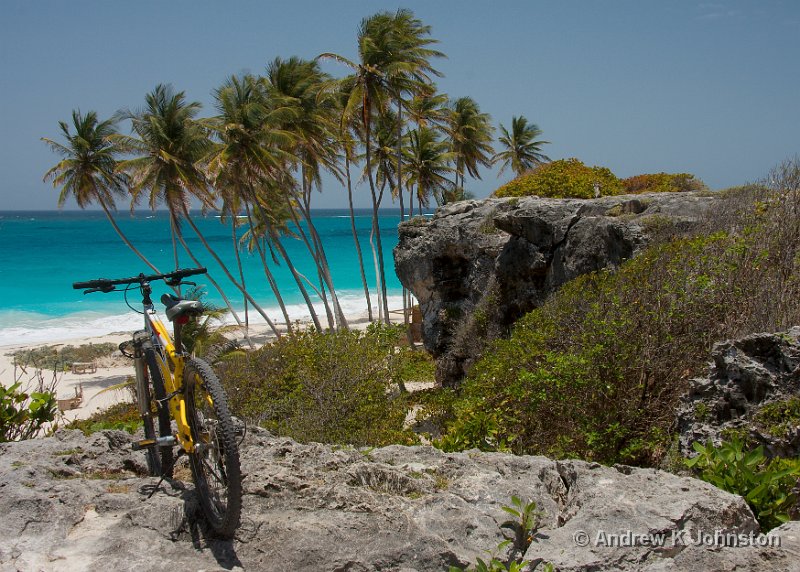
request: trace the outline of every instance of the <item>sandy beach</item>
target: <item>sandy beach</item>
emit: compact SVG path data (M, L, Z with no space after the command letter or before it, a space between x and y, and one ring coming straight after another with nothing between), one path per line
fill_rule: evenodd
M116 351L112 356L96 360L96 372L74 373L70 371L58 372L44 370L40 372L31 367L22 367L15 363L14 356L16 352L48 346L59 348L67 345L78 346L89 344L111 343L116 345L131 338L129 332L116 332L100 336L76 338L50 342L0 346L0 380L7 386L16 381L21 382L23 388L34 390L38 387L40 374L46 384L52 382L55 377L57 399L70 399L82 393L82 400L78 407L63 412L63 421L68 422L77 419L84 419L96 412L119 402L132 400L131 393L126 389L104 391L108 388L125 382L133 373L133 362ZM250 339L256 347L273 340L275 336L265 324L257 324L250 327ZM346 316L350 328L365 329L369 323L366 313ZM392 323L403 323L402 309L390 312ZM243 333L231 332L227 336L242 341L242 345L246 347Z

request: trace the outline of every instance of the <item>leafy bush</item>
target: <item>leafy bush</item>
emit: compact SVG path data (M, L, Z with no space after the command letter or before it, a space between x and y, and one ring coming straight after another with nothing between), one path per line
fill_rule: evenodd
M54 391L39 387L42 390L28 393L20 390L21 382L17 382L7 387L0 385L0 442L16 441L28 439L35 437L47 423L54 421L57 410L57 401Z
M661 172L654 174L644 174L638 175L622 180L623 189L626 194L652 193L659 192L681 192L702 190L706 188L705 184L699 179L695 179L694 175L686 173L670 174Z
M113 405L103 410L93 413L89 418L75 420L69 423L66 427L68 429L76 429L81 430L87 436L93 433L105 430L123 430L132 434L142 426L142 420L135 403L124 402Z
M695 470L700 478L724 490L742 496L751 507L759 522L763 531L767 531L789 520L793 512L797 512L797 496L791 491L800 481L800 459L767 459L762 446L747 452L740 440L734 440L716 447L709 443L705 446L695 442L693 446L698 455L686 461L686 465Z
M406 398L397 390L403 370L416 370L408 364L409 350L399 347L404 336L400 328L371 325L366 332L354 331L299 332L282 338L252 353L221 362L218 371L228 393L231 406L235 414L281 435L287 435L298 440L378 446L393 443L412 443L416 438L403 426L408 408Z
M38 348L17 351L13 355L16 364L23 366L31 366L42 369L51 369L55 371L62 371L71 367L73 362L90 362L96 359L109 356L118 348L112 343L89 344L78 346L67 345L60 348L56 346L43 346Z
M763 428L770 435L781 438L788 437L788 433L800 424L800 397L793 397L786 400L778 401L770 403L762 407L755 416L754 421Z
M588 167L577 159L572 158L543 164L528 172L524 173L495 191L494 195L498 197L516 197L533 195L542 197L563 198L594 198L594 184L599 183L600 193L605 196L621 194L624 190L621 182L609 169L602 167Z
M509 339L494 342L469 372L439 446L449 451L475 447L485 450L509 449L517 453L583 458L607 463L658 464L671 445L670 428L678 398L686 388L686 379L703 371L713 342L757 331L780 331L800 321L800 185L774 188L769 194L746 192L730 194L731 204L720 208L721 218L709 222L710 228L725 226L733 231L677 240L650 247L615 271L608 270L578 278L563 287L542 306L516 322Z

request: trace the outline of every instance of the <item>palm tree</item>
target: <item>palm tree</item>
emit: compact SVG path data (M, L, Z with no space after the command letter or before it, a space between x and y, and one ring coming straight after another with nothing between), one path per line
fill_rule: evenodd
M198 262L182 236L181 222L186 220L209 253L214 258L233 285L237 287L270 326L276 336L280 335L273 322L242 285L238 283L193 221L189 211L192 197L199 200L203 208L214 208L215 197L209 189L207 180L200 166L201 161L209 154L211 143L203 126L194 120L201 107L198 102L186 102L184 91L175 93L171 86L160 84L146 96L146 107L138 113L127 112L136 138L127 138L128 145L138 156L121 163L119 167L130 174L134 204L147 192L149 206L153 209L163 203L169 211L176 268L178 261L176 241L180 243L193 261ZM242 323L224 292L211 276L206 276L221 295L238 324Z
M439 42L430 37L431 27L425 25L408 10L401 9L391 18L386 19L391 41L388 45L388 52L394 55L395 69L388 74L387 82L397 108L397 185L394 194L400 198L401 221L404 215L404 208L401 182L403 178L402 132L404 127L403 108L408 106L411 117L420 126L428 126L429 121L437 125L442 118L441 108L447 97L437 93L431 77L443 75L431 66L431 58L444 57L443 53L428 47Z
M330 77L321 71L317 61L308 61L294 57L287 60L277 58L268 65L266 80L271 97L284 109L285 118L277 123L279 127L293 135L294 141L289 148L292 154L296 157L300 179L299 194L290 203L294 208L290 209L290 215L298 211L308 232L307 238L301 225L297 224L298 231L304 240L317 267L323 304L329 309L325 294L325 287L331 297L336 324L342 329L348 326L334 287L326 254L321 239L311 216L311 203L313 188L321 188L321 169L325 169L341 179L338 163L340 144L338 138L338 105L335 95L322 88L330 82ZM334 326L334 320L329 319L330 325Z
M471 177L480 179L478 168L479 164L485 167L491 166L493 150L492 145L492 134L494 130L490 122L490 116L485 113L481 113L478 105L471 97L462 97L450 103L446 129L449 138L451 150L455 157L455 190L463 196L465 184L465 170Z
M448 99L447 94L437 93L434 85L430 85L415 95L408 104L408 113L409 117L417 126L428 127L434 126L438 127L442 126L446 126L450 118L450 111L447 107L448 103Z
M117 137L116 118L99 121L95 112L90 110L85 116L77 110L72 111L72 121L75 133L71 132L67 123L62 121L59 125L66 144L62 144L48 138L41 138L52 150L64 158L44 175L44 182L52 181L54 188L62 187L57 203L60 209L69 196L73 196L79 207L83 209L93 203L98 203L116 232L126 245L146 264L156 273L161 273L130 241L118 226L111 211L116 210L115 197L126 192L128 182L125 175L117 171L117 158L127 150Z
M402 94L414 91L419 84L429 80L429 75L436 73L430 64L430 59L441 54L427 47L436 41L428 37L431 28L423 25L409 10L400 9L396 13L382 12L362 20L358 33L358 47L359 61L355 62L337 54L327 53L321 54L319 58L330 58L346 65L353 71L353 75L344 79L351 87L349 97L343 109L344 119L360 113L362 119L367 176L371 193L373 216L373 232L376 238L382 299L381 311L384 321L389 321L385 274L378 214L380 203L373 175L372 138L372 124L374 116L385 112L391 100L395 101L398 107L398 129L402 130ZM401 163L401 150L398 142L398 168Z
M448 177L454 170L451 164L453 157L453 153L449 151L449 143L440 139L436 131L431 128L421 127L408 133L407 142L404 152L408 169L405 180L410 192L415 186L418 202L420 215L424 206L428 206L432 196L440 205L447 201L447 193L452 191L453 184Z
M250 75L242 77L232 76L219 88L213 91L219 115L206 125L219 136L220 143L216 145L207 159L207 169L211 180L220 193L223 213L227 213L232 218L232 238L243 287L245 278L241 275L241 264L239 252L239 242L236 232L238 221L237 215L245 208L251 229L253 224L250 206L256 201L257 190L265 180L283 167L279 152L276 147L267 144L268 134L264 127L268 119L268 112L258 79ZM269 267L261 241L257 240L254 245L260 257L265 275L282 313L289 333L292 329L290 318L276 281Z
M492 159L493 163L502 162L502 166L499 172L498 177L509 165L517 176L542 163L550 161L548 157L541 152L541 146L550 142L536 139L543 133L536 124L529 124L524 116L514 117L512 119L511 134L501 125L502 136L498 139L504 149L494 155Z
M364 291L369 323L374 321L369 288L366 277L362 251L356 227L353 199L353 193L351 169L351 165L356 159L356 139L359 129L359 124L352 116L349 120L340 122L339 134L345 163L345 172L351 228L359 265L360 275ZM340 107L344 107L349 96L350 88L345 82L337 82L337 93L340 100Z

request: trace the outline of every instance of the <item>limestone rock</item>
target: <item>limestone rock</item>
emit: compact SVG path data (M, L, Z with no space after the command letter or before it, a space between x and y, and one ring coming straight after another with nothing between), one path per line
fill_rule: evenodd
M456 385L482 348L474 346L475 340L505 335L513 322L539 305L566 282L582 274L617 265L634 255L659 231L684 232L700 221L717 199L707 193L662 193L608 197L589 200L567 199L544 199L533 197L458 202L441 208L431 220L415 219L400 225L399 242L394 252L396 271L401 283L418 298L423 317L423 339L425 346L437 359L437 380L444 385Z
M131 436L112 430L86 438L79 432L61 431L51 438L0 445L0 512L3 516L3 538L0 547L0 570L86 570L90 571L191 570L327 571L344 570L443 571L450 565L465 566L498 546L508 531L501 526L511 517L501 509L513 496L535 501L544 514L537 536L525 555L533 563L546 559L562 570L695 570L734 569L789 570L797 562L790 556L799 549L797 522L773 531L783 539L781 549L727 548L689 544L682 547L578 547L572 537L582 530L594 541L599 531L674 534L722 531L744 535L757 532L758 526L744 500L700 481L653 470L603 466L577 461L554 461L541 457L472 452L448 454L429 447L388 447L370 450L297 443L253 428L241 446L244 474L243 523L234 541L220 541L207 537L186 466L176 467L178 480L156 487L158 480L144 476L144 456L130 450Z
M778 415L779 419L766 419L760 415L764 408L776 404L800 400L800 328L796 327L784 333L758 333L739 339L715 344L708 377L691 380L689 390L683 401L678 414L681 454L693 454L692 443L696 441L704 443L710 440L716 444L736 433L763 447L770 456L791 457L800 456L800 423L794 418Z

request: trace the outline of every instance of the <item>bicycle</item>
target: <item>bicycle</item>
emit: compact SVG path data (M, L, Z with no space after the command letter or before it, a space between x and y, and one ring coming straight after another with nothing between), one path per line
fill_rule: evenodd
M144 315L144 329L134 332L131 340L120 345L120 350L134 361L137 407L143 421L145 438L133 444L134 450L145 450L149 475L170 478L175 460L183 454L188 456L193 480L204 514L215 535L224 538L232 538L240 523L242 488L236 426L228 408L225 390L207 362L185 353L182 340L182 326L203 313L200 301L182 299L171 294L164 294L161 299L166 308L166 316L175 329L173 339L158 316L151 298L151 282L162 280L170 287L193 283L183 281L188 277L207 273L205 268L178 269L166 274L143 275L118 279L100 279L73 283L73 289L84 289L85 293L123 291L125 303L134 311ZM136 285L142 296L142 312L133 307L128 299L128 292ZM179 447L177 456L172 455L175 446ZM171 426L174 419L176 430L174 434Z

